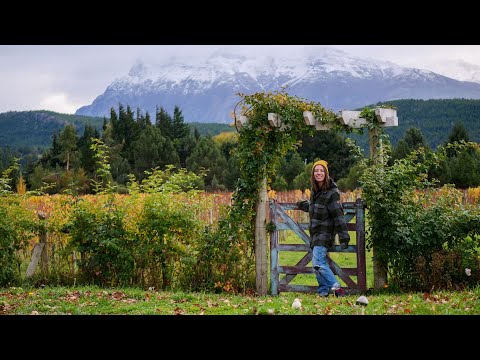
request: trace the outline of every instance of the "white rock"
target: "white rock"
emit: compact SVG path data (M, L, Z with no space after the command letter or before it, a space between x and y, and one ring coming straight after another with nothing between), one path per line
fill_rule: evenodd
M292 308L295 309L300 309L301 307L301 301L298 298L294 299L294 300L292 304Z

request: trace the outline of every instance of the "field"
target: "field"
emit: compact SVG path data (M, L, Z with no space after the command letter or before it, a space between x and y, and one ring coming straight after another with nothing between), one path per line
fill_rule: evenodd
M359 295L349 295L344 298L320 298L314 294L283 292L276 296L269 296L240 295L231 293L193 293L160 291L152 287L147 288L125 287L120 288L79 285L67 286L54 286L37 283L33 286L25 284L0 289L0 315L22 314L27 315L61 315L65 314L86 315L96 314L179 315L360 315L363 309L355 302ZM380 292L373 292L373 274L372 253L367 250L366 254L367 296L369 303L363 310L366 315L420 315L432 314L451 315L480 314L480 287L458 291L439 291L428 293L393 293L388 287ZM75 272L71 255L63 260L60 255L68 236L59 230L64 223L71 204L66 197L31 197L23 202L23 208L28 210L29 216L35 217L37 211L41 210L49 215L49 251L50 271L63 268L61 261L65 261L67 272ZM220 207L229 203L230 193L215 194L214 201L208 200L201 208L208 210L201 214L202 221L210 224L217 220ZM332 260L342 267L356 267L356 253L330 253ZM269 194L280 202L294 202L307 196L299 191L286 193ZM280 252L280 265L293 265L305 254L297 252ZM133 227L139 207L137 203L129 204L129 197L120 196L118 202L128 204L129 212L128 225ZM301 239L291 231L280 231L279 242L285 244L302 243ZM317 285L313 274L298 275L291 284ZM84 200L95 206L100 206L99 197L87 196ZM24 275L30 256L30 248L25 254L21 270ZM303 222L307 221L306 214L295 210L296 221ZM353 201L359 194L343 194L342 201ZM292 303L295 298L301 299L301 308L292 309ZM351 239L350 244L356 245L355 232L350 232ZM31 248L38 241L38 236L34 236L30 242Z
M277 296L242 296L230 294L167 292L159 292L154 289L145 290L130 288L68 287L48 287L42 288L10 288L0 290L0 315L20 314L25 315L187 315L361 315L363 309L356 303L357 295L350 295L343 298L320 298L314 294L282 293ZM367 295L369 302L364 311L364 315L465 315L480 314L480 287L472 290L448 292L397 294L386 294ZM295 298L301 299L301 307L297 309L291 308Z

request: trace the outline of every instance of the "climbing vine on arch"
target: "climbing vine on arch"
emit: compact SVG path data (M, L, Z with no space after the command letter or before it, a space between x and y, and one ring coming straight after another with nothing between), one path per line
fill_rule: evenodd
M313 102L288 94L284 90L275 92L260 92L249 95L237 94L242 98L233 111L234 119L245 115L249 121L238 130L238 144L234 152L239 162L241 176L237 181L232 198L232 204L227 210L226 214L219 221L218 228L205 232L205 248L201 251L202 261L202 270L208 274L210 284L214 284L215 288L243 289L254 288L255 284L254 254L256 204L258 199L260 185L264 178L270 179L282 158L291 149L299 146L299 136L306 133L312 135L316 132L315 127L306 124L303 115L304 111L310 111L318 121L336 131L350 131L348 127L340 124L335 113L322 107L319 103ZM269 124L268 113L275 113L281 118L282 126L274 127Z
M237 183L232 199L233 204L229 216L232 227L238 227L248 234L253 246L255 215L255 206L257 202L261 181L265 178L270 179L278 166L281 158L285 156L288 151L299 145L298 140L302 132L312 135L316 132L315 127L306 125L303 115L303 111L309 111L324 124L328 123L339 130L346 130L343 126L337 125L335 113L325 109L318 103L307 101L298 97L289 95L285 91L255 93L251 95L239 94L242 99L240 103L241 107L238 113L234 110L234 116L245 115L248 119L248 123L239 130L239 137L235 155L239 160L241 176ZM276 113L281 119L282 127L274 127L269 124L268 113Z

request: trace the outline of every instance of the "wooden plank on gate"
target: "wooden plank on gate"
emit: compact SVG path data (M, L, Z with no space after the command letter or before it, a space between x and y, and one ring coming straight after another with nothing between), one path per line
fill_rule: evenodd
M307 252L311 249L310 248L308 245L304 244L279 244L278 246L277 244L278 251L296 251Z
M350 231L356 231L356 223L347 223L347 230Z
M328 249L328 252L334 252L351 253L356 252L357 246L355 245L348 245L348 248L344 250L341 250L341 246L339 245L334 245Z
M289 274L307 274L314 273L313 269L314 268L295 265L296 266L278 266L279 271L280 273Z
M298 285L279 284L279 291L282 292L290 292L313 293L317 291L318 287L318 286Z
M309 246L310 246L310 238L300 226L284 212L284 209L279 204L276 209L277 215L281 217L288 226Z
M342 268L342 269L344 273L349 275L350 276L357 276L358 272L357 268Z
M309 262L311 261L312 257L312 252L308 252L299 262L297 262L296 266L306 267ZM287 284L297 275L286 274L285 277L280 280L280 284Z
M340 268L328 255L327 257L327 261L331 268L333 268L335 274L339 276L345 283L348 287L353 288L357 288L357 284L350 278L348 274L345 273L342 268Z

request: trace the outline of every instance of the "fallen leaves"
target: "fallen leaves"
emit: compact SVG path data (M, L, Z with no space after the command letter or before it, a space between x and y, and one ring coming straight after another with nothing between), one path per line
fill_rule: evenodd
M9 312L9 311L13 310L13 306L12 306L8 303L7 302L3 302L3 304L0 304L0 314L8 314Z
M113 289L107 290L94 288L55 289L51 288L45 290L39 289L0 290L0 315L13 314L30 314L35 310L39 315L48 314L167 314L183 315L187 314L198 315L228 314L269 315L292 314L313 315L348 315L358 313L358 308L350 298L321 298L308 294L302 295L302 302L300 310L292 310L291 306L296 294L283 293L278 296L242 296L231 294L185 293L174 293L166 291L151 291L135 289ZM409 315L414 314L471 314L480 313L478 296L474 291L452 292L430 292L381 296L372 298L372 306L369 312L376 315L385 314Z
M184 314L184 310L177 306L174 310L173 313L174 311L174 315L180 315Z
M124 292L120 291L116 291L112 293L111 297L115 300L120 300L124 298L126 296Z
M218 307L219 305L218 303L210 301L211 300L207 300L207 306L210 307Z

